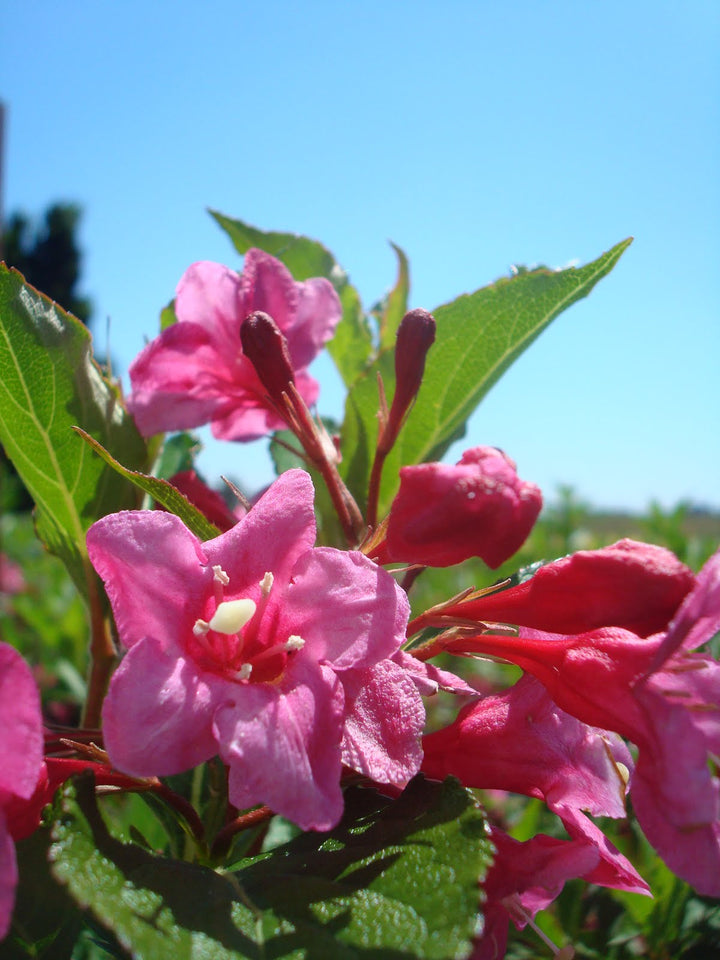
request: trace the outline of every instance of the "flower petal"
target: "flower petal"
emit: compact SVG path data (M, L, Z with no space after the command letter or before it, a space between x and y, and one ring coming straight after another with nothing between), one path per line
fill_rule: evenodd
M242 809L263 802L304 829L328 830L341 818L343 806L340 778L341 769L340 750L343 703L342 687L331 669L297 658L281 685L249 684L241 686L234 703L221 706L216 712L213 727L223 760L230 766L229 794L231 802Z
M138 641L126 655L113 676L103 707L103 728L105 745L112 762L119 770L139 777L164 776L179 773L209 759L218 752L212 731L212 718L217 701L225 696L225 690L230 684L209 674L200 674L193 663L185 659L174 645L168 644L163 648L150 637Z
M14 844L7 829L4 815L0 809L0 940L4 939L10 928L15 899L15 894L18 878L17 864Z
M41 771L43 756L43 736L39 694L31 669L19 653L7 644L0 642L0 729L2 733L2 746L0 750L0 804L4 794L12 794L28 799L33 793Z
M400 666L390 660L384 660L370 668L348 670L341 674L345 695L346 715L341 757L345 764L379 782L403 785L419 771L423 753L420 740L425 720L425 710L414 681Z
M409 610L408 598L389 574L359 552L338 550L333 548L316 548L301 557L294 569L281 614L281 629L287 633L300 635L306 641L307 649L314 659L331 663L338 671L361 664L367 666L392 656L404 642Z
M126 511L104 517L91 527L87 535L88 552L93 565L103 579L111 602L121 640L128 648L144 637L153 637L157 643L164 645L173 642L191 629L204 604L213 575L199 541L176 516L159 511Z
M314 490L311 478L303 469L293 469L285 472L273 483L242 520L228 532L202 545L209 563L221 565L230 578L228 596L235 596L246 588L257 587L266 572L272 573L279 588L290 579L290 573L298 558L310 550L315 540Z

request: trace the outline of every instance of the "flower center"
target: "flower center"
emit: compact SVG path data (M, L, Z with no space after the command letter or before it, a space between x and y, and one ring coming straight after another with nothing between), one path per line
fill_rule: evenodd
M284 671L289 655L303 648L305 642L302 637L291 635L279 642L273 631L273 617L264 617L274 582L273 573L266 572L259 584L260 594L257 602L247 597L224 600L224 591L230 582L227 574L219 565L213 567L213 576L215 609L209 620L197 619L193 627L192 656L205 666L237 682L266 682L279 679Z

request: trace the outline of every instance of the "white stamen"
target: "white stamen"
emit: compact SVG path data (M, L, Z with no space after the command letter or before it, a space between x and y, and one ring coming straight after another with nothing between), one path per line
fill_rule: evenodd
M228 586L230 581L228 574L224 571L220 565L214 565L212 569L213 569L213 579L224 586Z
M291 635L286 642L284 646L286 651L295 651L304 648L305 642L303 638L297 635Z
M209 628L209 624L205 621L199 618L194 625L193 630L193 634L197 637L202 637L208 633Z
M243 663L240 668L234 675L235 679L243 681L249 679L252 672L252 664L248 663Z
M616 761L615 764L618 773L623 783L623 786L627 786L630 778L630 772L627 766L620 762Z
M273 586L274 580L273 573L268 571L264 575L259 585L260 585L261 593L263 598L267 598L269 595Z
M215 612L208 625L210 629L228 635L236 634L251 620L256 610L256 604L250 598L243 598L223 602L218 605Z

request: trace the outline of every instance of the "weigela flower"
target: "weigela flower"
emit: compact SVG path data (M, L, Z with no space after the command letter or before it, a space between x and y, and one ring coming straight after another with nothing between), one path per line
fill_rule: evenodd
M720 783L711 759L720 753L720 663L695 650L720 631L720 550L708 561L666 630L644 639L618 626L598 629L572 637L521 628L519 637L485 635L454 641L448 648L457 652L474 652L505 657L536 676L561 708L589 725L615 731L633 742L640 748L630 786L635 812L647 837L671 869L705 895L720 896Z
M175 516L155 511L124 512L103 518L90 529L87 540L91 560L105 582L121 638L128 651L111 681L103 712L104 742L113 765L134 776L163 776L186 770L218 754L229 767L229 798L240 809L263 802L305 829L329 829L342 815L341 773L342 763L380 782L402 784L419 770L424 709L413 679L393 659L404 639L408 613L407 597L388 574L358 552L314 547L313 483L303 470L291 470L281 476L236 527L203 544Z
M476 556L495 569L518 550L529 534L542 507L542 494L536 485L519 480L512 460L499 450L489 447L478 447L466 451L456 466L433 463L405 466L400 471L400 489L391 507L387 525L386 539L377 556L382 562L404 561L432 566L450 566Z
M501 789L543 799L553 811L570 808L589 810L595 816L624 817L624 797L628 770L633 766L629 751L618 737L591 728L557 707L540 682L527 675L503 693L482 697L463 708L452 725L424 736L423 772L437 780L453 774L471 788Z
M605 626L620 626L643 637L665 629L685 597L696 583L692 571L665 548L627 539L600 549L578 552L544 565L531 577L518 585L496 592L467 598L438 608L436 616L420 617L412 625L413 632L428 622L446 623L454 620L496 622L533 627L549 632L567 634L584 632Z
M18 875L13 839L18 838L12 829L9 815L16 804L32 797L42 770L43 758L43 741L39 694L29 666L13 648L0 642L0 728L2 732L0 751L0 939L5 937L9 929L14 902Z
M219 264L199 261L188 269L178 285L175 302L176 323L166 329L141 352L130 367L132 393L127 402L141 433L146 436L163 431L187 429L210 423L215 437L227 440L250 440L286 425L266 399L267 391L242 349L240 334L241 323L254 311L263 311L271 316L286 339L297 390L309 406L317 400L319 386L306 369L332 335L342 313L338 297L329 281L318 277L297 284L281 262L261 251L253 248L246 253L242 275Z
M483 886L485 897L483 934L476 944L470 960L497 960L505 955L510 919L519 930L541 910L546 909L557 897L568 880L578 878L598 885L645 894L649 893L647 885L636 876L627 875L625 858L606 849L581 832L570 827L571 839L565 840L539 834L526 841L517 841L498 828L493 828L490 835L496 850L495 858Z

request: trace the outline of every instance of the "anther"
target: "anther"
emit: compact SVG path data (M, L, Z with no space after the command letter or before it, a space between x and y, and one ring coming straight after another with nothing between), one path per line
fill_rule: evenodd
M215 612L208 625L210 629L228 635L237 634L254 616L256 609L256 604L250 598L243 598L223 602L218 605Z
M260 582L261 595L265 600L269 595L273 586L274 578L272 572L267 571Z
M213 571L213 579L224 586L228 586L230 581L227 574L220 565L215 565L212 567Z
M243 663L238 671L234 675L234 679L241 681L248 680L252 672L252 664L248 663Z

